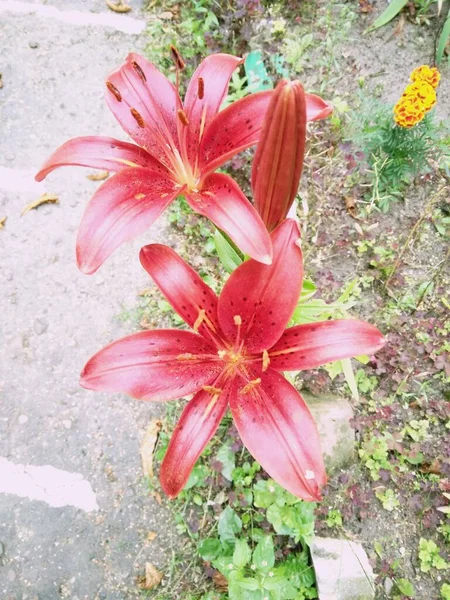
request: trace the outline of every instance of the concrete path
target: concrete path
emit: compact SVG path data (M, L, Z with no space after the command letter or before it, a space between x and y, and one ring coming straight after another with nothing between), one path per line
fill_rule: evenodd
M50 600L64 598L75 600L123 600L140 596L135 583L147 560L161 567L175 539L168 514L146 493L140 465L139 440L150 419L160 413L161 407L115 395L100 395L81 389L77 377L88 356L111 340L131 332L132 324L119 321L118 315L135 304L137 292L150 284L137 259L139 247L150 240L165 240L163 220L141 239L118 250L96 275L89 277L77 272L74 256L75 233L84 207L98 184L85 178L90 171L79 168L61 169L40 186L33 183L32 175L52 150L69 138L80 135L104 134L125 138L103 101L103 81L108 72L120 64L130 50L141 50L144 41L128 30L144 25L136 0L130 2L136 9L128 15L113 15L100 0L50 0L44 3L0 0L0 69L3 85L0 94L0 218L8 217L0 234L0 599L5 600ZM45 205L21 217L21 209L44 191L59 195L60 205ZM145 540L150 530L159 534L151 544ZM68 23L67 11L77 11L77 18ZM111 15L124 21L111 27Z

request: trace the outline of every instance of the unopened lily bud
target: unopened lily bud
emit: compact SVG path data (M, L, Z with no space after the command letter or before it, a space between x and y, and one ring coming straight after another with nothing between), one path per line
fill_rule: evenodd
M274 91L264 121L252 168L252 185L255 207L270 232L285 219L294 200L297 192L302 171L304 158L306 134L306 103L304 90L299 81L281 80Z

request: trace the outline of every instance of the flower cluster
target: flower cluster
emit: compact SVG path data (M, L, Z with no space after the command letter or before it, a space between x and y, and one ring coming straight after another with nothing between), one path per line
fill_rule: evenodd
M177 196L183 195L191 207L229 235L242 252L251 256L230 275L219 297L174 250L162 244L150 244L141 249L140 262L168 301L192 330L167 329L139 332L109 344L90 359L81 373L81 385L90 390L126 393L141 400L164 401L195 394L186 405L172 437L160 471L161 486L170 498L181 492L201 452L214 435L225 413L230 410L244 444L270 476L292 493L306 500L319 500L326 477L316 423L300 394L282 373L314 368L329 362L363 354L373 354L385 343L382 335L373 325L357 320L333 320L288 327L302 290L303 266L300 232L296 221L286 218L296 195L303 166L307 122L327 117L333 108L317 96L306 93L299 82L280 81L275 90L249 95L220 111L232 73L242 60L222 53L209 56L199 66L189 84L183 103L179 95L178 81L185 64L173 48L177 70L177 86L173 86L156 67L137 54L131 54L124 65L108 77L105 90L108 106L135 144L106 137L83 137L68 141L53 153L35 178L41 180L57 167L68 165L90 166L114 172L88 203L78 234L77 259L80 270L93 274L119 245L142 233ZM236 182L228 176L214 171L237 153L257 143L252 173L253 207Z
M410 76L411 83L405 89L400 99L394 107L394 118L396 123L400 126L406 128L411 128L422 120L427 112L433 108L436 103L436 93L435 88L439 85L440 74L436 67L430 67L427 65L423 65L413 70Z

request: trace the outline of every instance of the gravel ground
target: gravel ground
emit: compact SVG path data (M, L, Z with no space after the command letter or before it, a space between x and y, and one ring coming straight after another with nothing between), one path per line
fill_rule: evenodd
M120 321L117 316L135 305L136 293L150 284L137 259L139 247L151 240L165 240L165 224L162 219L142 238L118 250L95 276L88 277L76 271L74 251L76 230L86 203L99 184L85 178L89 171L67 167L51 175L42 187L33 184L30 175L57 146L72 136L100 134L125 138L103 101L103 82L106 74L120 64L130 50L140 50L143 40L108 27L71 25L52 18L3 10L8 2L0 2L0 69L4 86L0 90L0 218L8 217L0 234L0 340L0 462L17 465L49 466L81 476L94 494L99 510L88 511L69 505L58 507L12 493L0 493L0 599L11 600L69 598L73 600L119 600L137 597L136 577L143 572L146 560L162 567L176 540L168 513L147 494L143 484L138 443L150 419L160 414L160 406L141 403L118 395L103 395L83 390L78 384L78 374L89 356L111 340L130 332L130 325ZM60 9L110 13L102 1L58 0L44 3ZM43 206L20 217L21 209L44 191L57 194L61 203ZM154 542L145 541L150 530L159 533ZM131 16L142 20L137 1Z

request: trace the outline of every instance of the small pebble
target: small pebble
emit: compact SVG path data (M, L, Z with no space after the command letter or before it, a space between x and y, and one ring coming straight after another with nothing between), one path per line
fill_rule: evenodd
M14 161L15 159L15 155L13 154L6 154L5 158L6 158L7 161Z
M394 584L394 582L388 577L387 577L384 582L384 589L387 596L389 597L392 591Z
M97 278L96 276L95 283L96 285L100 285L104 284L105 281L103 277L102 276L98 276Z
M23 424L22 425L28 422L29 418L27 415L23 414L19 416L18 420L19 424Z
M37 318L34 322L33 327L34 330L37 335L41 335L47 331L48 327L48 322L42 319Z
M7 575L8 581L13 582L14 582L16 578L16 574L14 570L10 569Z
M29 41L29 46L31 49L35 49L39 48L39 44L35 41Z
M66 429L71 429L72 425L72 422L69 420L67 419L62 421L63 424Z

